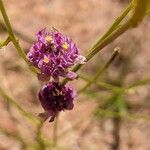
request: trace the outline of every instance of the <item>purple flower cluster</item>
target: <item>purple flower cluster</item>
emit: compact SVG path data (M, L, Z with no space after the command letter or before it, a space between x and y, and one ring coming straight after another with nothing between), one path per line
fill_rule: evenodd
M47 115L51 118L50 121L54 121L54 119L58 113L60 111L69 110L73 109L74 106L73 101L76 95L76 91L71 87L68 87L60 83L60 77L66 77L71 80L77 78L77 74L74 72L69 71L69 68L78 63L80 64L84 64L86 62L86 58L83 56L79 54L79 50L76 46L74 42L68 37L62 34L55 29L50 32L47 32L45 28L37 33L37 42L34 43L30 49L27 55L27 59L29 60L31 64L38 68L40 71L40 75L39 73L38 77L40 80L45 81L50 80L51 76L52 77L52 81L50 81L42 87L39 93L39 100Z
M27 55L28 60L36 67L40 69L41 73L39 76L39 79L44 80L46 80L50 78L51 76L54 80L55 81L59 81L59 77L69 77L68 73L69 73L68 69L72 66L78 63L83 64L85 63L86 59L81 55L79 55L79 50L76 46L74 42L68 37L62 34L56 30L54 30L50 32L46 32L46 29L42 29L44 30L39 31L37 35L37 42L33 44Z
M73 102L75 95L76 97L76 92L73 88L62 85L58 82L52 82L45 85L43 86L39 93L39 99L42 106L48 115L50 118L51 116L50 122L53 121L54 121L54 119L60 110L61 111L68 110L72 110L74 106Z

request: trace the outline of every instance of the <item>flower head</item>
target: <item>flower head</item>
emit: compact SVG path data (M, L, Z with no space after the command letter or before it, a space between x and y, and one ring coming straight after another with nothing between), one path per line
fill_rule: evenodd
M43 86L39 93L39 99L42 106L46 112L49 116L50 117L51 117L50 121L54 121L54 119L58 113L59 111L72 110L74 106L73 101L76 95L76 91L71 87L64 86L57 82L51 82L46 85Z
M28 60L36 67L40 69L41 73L41 75L45 77L45 78L48 77L52 76L55 81L59 81L59 77L66 77L68 72L68 69L75 64L79 63L83 64L85 61L85 57L79 55L79 50L76 46L74 42L68 37L62 34L56 30L50 31L52 32L47 32L46 29L42 29L44 30L39 31L37 35L37 42L33 44L29 51L27 55Z

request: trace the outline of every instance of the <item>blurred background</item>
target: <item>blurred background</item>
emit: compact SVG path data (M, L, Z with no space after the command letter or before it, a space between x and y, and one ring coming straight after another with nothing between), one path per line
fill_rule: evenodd
M104 49L82 68L79 72L83 78L92 79L95 72L104 66L111 56L114 48L119 47L121 51L119 55L102 75L98 79L99 86L93 85L79 95L76 99L74 109L71 111L61 112L57 126L57 147L54 149L79 150L150 150L150 84L149 80L143 84L130 89L126 92L120 92L116 87L122 88L142 80L150 78L150 27L149 16L147 15L141 24L136 28L128 31ZM7 12L15 33L19 40L21 45L27 53L35 38L35 33L46 27L50 29L54 27L63 33L69 36L73 39L80 49L82 54L86 55L93 44L108 28L114 20L122 11L130 1L128 0L42 0L27 0L23 1L13 0L4 0ZM11 42L10 44L0 50L0 87L7 89L8 93L12 96L19 105L36 116L43 111L38 101L37 94L40 88L41 84L37 79L36 75L31 72L27 66L19 56ZM40 149L53 149L50 144L56 137L54 131L54 123L45 122L41 130L42 136L49 145L47 148L35 148L34 145L39 142L37 138L38 135L36 126L22 115L10 102L0 96L0 150ZM78 90L82 89L87 82L80 78L70 83ZM0 19L0 40L5 39L7 35L1 16ZM110 84L113 87L109 88ZM28 146L23 146L27 143ZM108 85L103 84L108 83Z

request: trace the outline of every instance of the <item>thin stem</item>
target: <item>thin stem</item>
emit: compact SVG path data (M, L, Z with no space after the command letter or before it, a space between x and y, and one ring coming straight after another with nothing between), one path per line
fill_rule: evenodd
M33 71L36 73L39 73L39 70L36 68L32 66L31 65L27 58L26 59L26 55L24 51L21 47L13 32L10 22L5 9L4 5L2 0L0 0L0 9L5 23L7 31L11 40L13 43L19 54L28 65L31 69Z
M10 103L21 112L22 115L26 117L35 124L39 124L39 120L33 115L30 113L26 111L17 103L15 99L14 99L10 96L8 95L6 91L4 91L0 86L0 95L6 100Z
M54 145L53 143L54 147L57 147L58 140L57 133L58 127L58 123L59 115L57 115L56 118L53 131L53 141Z
M132 2L134 5L134 7L132 7L134 11L130 19L116 29L115 27L113 32L111 32L108 36L103 39L103 36L102 37L103 40L101 40L96 44L95 45L91 50L92 50L86 57L87 61L88 61L92 58L106 46L110 43L112 42L122 34L129 29L136 26L139 21L143 21L142 20L144 17L146 13L146 7L148 3L148 0L143 0L144 2L142 5L140 0L133 0ZM72 70L73 72L77 72L83 65L79 64L75 66ZM62 83L65 84L69 81L66 79L68 78L64 79ZM142 9L140 9L140 14L141 12L140 16L138 12L139 8L140 4L141 4ZM105 33L107 34L109 30ZM135 2L136 4L136 5L134 4ZM129 5L131 5L130 3Z
M89 51L91 51L86 57L87 61L88 61L92 58L100 51L106 46L113 41L119 36L125 32L129 27L130 29L131 23L130 25L130 20L128 21L123 25L117 28L117 30L114 26L118 24L116 22L114 22L114 23L102 37ZM79 64L75 66L72 70L73 72L77 72L82 66L83 65ZM130 3L129 7L130 9L125 10L126 13L125 14L130 10L131 10L132 6L131 8L132 5ZM123 18L121 16L125 16L126 15L121 15L119 21L118 23L121 23L120 22ZM66 79L64 79L63 84L65 84L69 81ZM116 29L116 31L113 32L113 30L114 30Z
M147 84L150 84L150 78L142 80L141 80L134 83L128 86L127 89L129 89L139 86Z
M133 0L133 4L134 8L132 17L131 22L132 22L132 26L135 27L142 21L147 12L147 9L150 3L150 1L148 0Z
M0 48L4 47L2 46L7 46L8 44L11 40L9 36L8 36L6 40L1 42L0 43Z
M114 22L111 27L110 27L106 33L104 33L104 35L100 38L99 39L96 43L97 44L93 44L95 45L90 49L93 50L94 48L95 47L109 35L115 30L119 27L118 26L121 22L128 14L132 8L133 7L132 2L131 2L122 13Z
M124 25L120 26L117 30L112 33L106 38L97 46L94 48L92 52L90 52L86 57L88 62L92 57L93 59L94 54L95 55L100 51L107 45L113 41L126 31L126 30L130 28L131 24L130 21L131 20L127 21Z
M42 131L43 123L45 123L41 121L37 126L36 139L38 144L39 150L45 150L46 148L46 146L44 140L42 138Z
M148 79L139 80L141 81L136 81L136 82L131 84L131 85L126 86L128 87L121 87L112 85L108 83L99 81L94 83L97 87L101 88L105 88L105 89L114 91L114 92L118 91L122 92L121 91L124 93L128 92L130 89L135 88L138 86L147 85L145 84L150 84L150 78L146 78ZM92 82L92 80L87 77L86 76L82 74L78 74L79 78L89 83L90 82Z
M99 88L104 88L108 90L116 91L117 90L122 90L122 88L117 86L111 85L111 84L99 81L95 83ZM79 77L80 78L85 81L88 82L92 82L92 80L91 80L87 77L85 75L79 74L78 73Z
M106 63L102 69L100 68L91 81L86 84L79 92L80 93L85 91L92 83L96 83L96 81L102 73L104 73L114 60L118 55L120 50L121 49L116 48L113 53L111 57L107 63Z
M96 115L99 116L104 115L106 117L119 118L126 119L130 120L141 119L145 120L150 121L150 116L135 114L137 115L133 114L127 114L129 113L123 114L119 112L111 111L107 109L101 109L100 107L98 111L97 109Z
M11 132L0 126L0 132L7 136L12 138L20 142L22 146L22 147L24 150L27 146L27 142L23 139L19 133Z
M148 9L146 13L149 14L150 14L150 8L149 11Z
M24 33L23 33L17 29L13 27L13 29L12 29L15 35L19 37L21 38L19 39L23 39L22 40L31 44L34 42L33 38L31 36L27 35ZM0 27L1 27L3 31L7 31L7 30L4 23L1 21L1 18L0 21Z

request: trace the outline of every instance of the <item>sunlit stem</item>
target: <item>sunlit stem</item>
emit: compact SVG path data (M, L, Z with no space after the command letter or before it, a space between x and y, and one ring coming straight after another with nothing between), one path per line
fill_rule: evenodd
M6 100L11 104L17 109L18 109L21 114L27 118L33 123L35 124L39 124L40 122L37 118L30 113L25 110L18 104L16 100L9 95L7 95L9 94L5 91L0 87L0 94L4 99L5 100Z
M58 124L59 114L57 114L54 125L53 136L53 144L54 142L53 146L56 147L57 147L58 141L58 134L57 136Z
M0 126L0 132L7 136L12 138L20 142L22 146L22 148L24 148L25 149L27 145L27 141L24 140L19 133L13 132L6 129Z
M102 49L107 45L114 40L120 35L126 31L129 27L128 23L127 23L120 27L118 27L120 23L126 16L130 11L132 8L132 3L130 3L120 16L116 19L110 28L106 32L96 43L89 51L91 52L86 56L87 61L88 61ZM77 65L71 70L75 72L76 72L83 66L80 64L78 65ZM63 84L65 84L69 81L66 79L64 79ZM118 31L114 34L111 34L116 30Z
M91 59L106 46L110 43L112 42L122 34L129 29L135 27L144 17L146 13L147 9L146 7L148 2L150 1L146 0L143 0L144 2L142 5L140 0L133 0L132 2L132 6L134 3L134 6L130 8L134 9L133 10L133 13L130 19L129 19L122 25L121 25L118 27L117 28L113 27L114 30L109 33L109 31L111 28L105 33L107 34L104 34L104 36L102 36L102 40L100 39L94 46L90 51L91 51L86 57L87 61L89 61ZM84 65L78 64L80 65L76 65L72 70L72 71L76 72ZM66 79L64 79L63 84L65 84L69 81ZM139 15L138 9L139 10L142 15ZM142 9L139 9L140 5L141 4ZM105 38L104 37L105 35L108 35ZM129 5L131 5L130 3ZM126 13L126 10L125 11ZM122 19L123 21L123 18Z
M4 5L2 0L0 0L0 9L5 23L7 31L12 42L17 50L19 54L28 65L32 71L36 72L34 73L39 73L39 70L31 65L29 61L28 61L26 57L26 53L24 51L21 47L18 40L16 38L13 32L10 22L5 9Z
M0 48L1 48L8 45L8 44L11 40L9 36L8 36L6 40L1 42L0 43Z
M44 140L42 138L42 129L44 122L42 121L37 125L36 138L38 145L39 149L45 150L46 148L46 146Z
M91 81L87 83L78 93L84 92L91 84L95 83L101 74L104 73L114 60L117 56L119 54L119 50L121 49L117 48L116 48L113 53L111 57L108 62L104 65L104 67L99 69L92 79L93 80L89 80Z
M102 41L108 36L115 30L116 30L122 21L128 14L132 8L133 6L132 1L125 9L121 14L114 22L111 27L110 27L106 33L103 33L105 34L101 37L99 39L94 45L94 47L93 45L90 51L92 51L97 45L98 47L98 44Z

